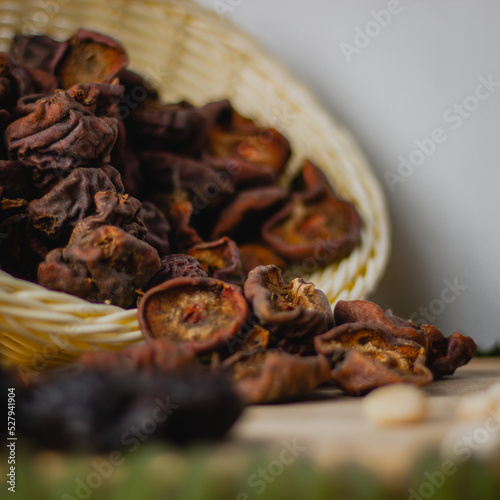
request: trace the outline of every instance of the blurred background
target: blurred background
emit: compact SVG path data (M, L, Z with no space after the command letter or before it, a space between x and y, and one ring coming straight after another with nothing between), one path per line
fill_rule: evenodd
M455 331L472 335L483 350L500 343L499 312L500 248L500 147L498 137L500 125L500 3L495 0L441 0L437 2L402 0L367 0L350 2L336 0L197 0L200 4L217 12L221 17L243 29L309 87L329 112L354 134L373 168L385 193L392 223L392 253L385 275L372 299L384 308L391 308L398 315L437 325L447 335Z

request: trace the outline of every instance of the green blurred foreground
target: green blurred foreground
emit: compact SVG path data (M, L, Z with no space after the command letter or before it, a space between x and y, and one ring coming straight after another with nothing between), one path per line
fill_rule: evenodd
M473 461L466 462L458 471L441 482L439 477L429 478L429 472L440 470L440 460L429 458L421 462L411 478L398 485L385 483L353 465L334 472L319 469L300 456L286 465L279 464L272 452L256 448L244 451L225 444L214 446L206 445L179 450L158 445L145 444L133 453L87 457L57 454L52 452L33 452L20 449L16 461L16 484L15 493L8 492L6 481L2 486L0 498L10 498L36 500L73 500L78 499L105 500L187 500L191 499L210 500L270 500L332 500L336 499L373 500L430 499L437 500L500 500L500 472ZM6 463L0 465L0 470L5 478Z

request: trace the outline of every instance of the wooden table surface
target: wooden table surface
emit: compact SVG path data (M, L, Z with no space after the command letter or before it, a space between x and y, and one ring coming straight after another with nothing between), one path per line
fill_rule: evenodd
M311 459L318 465L332 470L338 466L352 463L360 465L389 481L404 480L426 453L438 451L445 436L455 426L465 424L454 415L460 396L483 390L500 381L500 358L478 358L456 371L454 375L433 383L422 389L429 397L429 415L422 423L380 427L367 420L362 412L362 398L347 397L335 389L321 389L311 400L288 404L255 406L248 408L231 433L231 441L244 446L265 444L276 448L276 453L285 446L284 442L293 445L294 441L301 454Z

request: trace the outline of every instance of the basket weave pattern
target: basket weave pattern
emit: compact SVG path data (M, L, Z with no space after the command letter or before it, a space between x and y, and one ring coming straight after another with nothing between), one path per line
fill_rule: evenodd
M174 102L185 99L196 105L228 97L237 111L281 132L289 139L293 152L286 175L290 177L306 157L324 171L338 195L354 203L363 220L361 244L345 260L322 269L315 269L314 262L304 262L303 275L326 293L333 305L338 299L361 299L373 290L383 271L389 254L389 224L382 192L368 165L349 134L328 116L307 89L258 46L226 21L187 0L142 1L126 0L83 0L76 2L65 0L12 0L2 2L0 9L0 50L8 50L10 39L16 31L25 34L44 33L55 38L68 38L81 27L102 32L119 40L125 47L130 57L130 68L139 72L159 90L164 100ZM18 279L0 271L0 351L6 363L15 363L42 370L47 366L68 362L89 349L116 348L142 340L137 321L137 310L124 310L114 306L95 304Z

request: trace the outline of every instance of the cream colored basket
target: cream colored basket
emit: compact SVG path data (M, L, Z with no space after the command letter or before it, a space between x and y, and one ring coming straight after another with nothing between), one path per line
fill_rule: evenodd
M144 75L159 90L166 101L188 100L198 105L227 96L239 112L280 131L291 141L293 154L287 174L293 173L305 157L323 169L339 195L354 202L363 220L362 243L350 256L339 263L314 272L306 276L327 294L332 304L338 300L363 298L374 289L385 267L389 250L389 224L382 192L363 156L348 133L332 120L307 89L251 40L223 19L188 0L141 1L131 0L5 0L0 5L0 49L8 50L10 39L17 31L26 34L44 33L56 38L68 38L80 27L103 32L121 41L130 55L130 67ZM15 363L36 371L68 361L91 349L116 348L142 340L137 321L137 310L123 310L117 307L90 303L66 294L49 291L37 285L20 280L0 271L0 349L4 364Z

